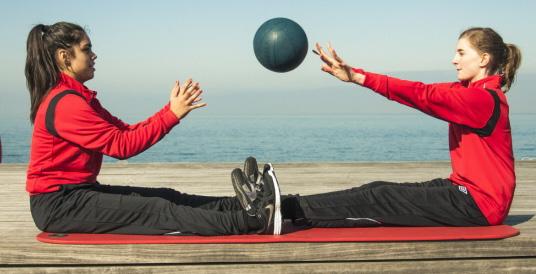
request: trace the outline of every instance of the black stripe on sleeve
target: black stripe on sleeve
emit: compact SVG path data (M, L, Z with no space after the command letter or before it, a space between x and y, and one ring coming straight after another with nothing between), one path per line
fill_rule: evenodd
M486 137L491 135L491 134L495 128L497 123L500 116L500 101L499 97L494 90L490 89L486 89L494 99L494 107L493 112L490 118L484 127L480 128L475 128L467 127L477 134L482 137Z
M60 99L64 97L66 95L71 94L76 95L83 98L83 96L75 91L73 90L66 90L59 93L53 98L51 100L46 111L45 122L46 130L54 136L59 138L60 137L56 130L54 122L55 118L55 114L56 106Z

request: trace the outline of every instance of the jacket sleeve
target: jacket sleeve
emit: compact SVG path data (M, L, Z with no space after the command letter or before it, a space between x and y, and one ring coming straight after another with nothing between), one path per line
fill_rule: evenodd
M100 103L97 99L94 99L94 107L95 109L103 118L119 128L119 129L124 130L133 130L148 123L149 123L159 115L156 115L156 114L150 117L144 121L131 125L114 116L105 109ZM159 112L161 114L169 110L169 103L162 108Z
M363 72L365 76L364 86L373 90L389 99L419 110L430 115L446 121L474 128L480 128L484 127L492 115L494 107L494 99L484 88L470 88L457 86L453 83L429 84L398 79L393 77L367 72Z
M77 96L65 96L56 106L54 123L59 136L68 141L76 144L86 149L99 152L112 157L120 159L125 159L136 155L142 152L156 143L168 133L179 121L177 117L168 108L164 108L145 121L134 126L129 126L117 120L109 120L110 118L98 112L85 101Z

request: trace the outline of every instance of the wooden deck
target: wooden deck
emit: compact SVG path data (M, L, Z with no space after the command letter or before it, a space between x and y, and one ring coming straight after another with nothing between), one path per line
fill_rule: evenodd
M118 272L141 273L193 272L214 273L241 271L253 273L280 272L303 273L350 272L405 272L422 273L439 272L470 273L536 273L536 166L536 161L522 161L516 163L517 187L513 205L507 223L521 230L521 235L503 240L473 241L354 243L280 243L258 244L144 245L109 245L87 246L45 244L36 241L35 236L38 232L33 223L29 209L29 199L24 189L26 164L0 164L0 272L11 273L74 272ZM413 182L448 176L450 169L449 162L411 162L407 163L332 163L274 164L283 193L310 194L343 189L376 180L408 181ZM141 186L162 186L173 187L183 192L207 195L233 195L230 180L230 171L242 164L131 164L122 162L104 165L99 179L102 183Z

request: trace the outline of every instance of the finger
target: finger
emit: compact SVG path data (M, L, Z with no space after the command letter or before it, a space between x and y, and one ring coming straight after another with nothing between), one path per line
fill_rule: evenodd
M316 50L317 50L319 55L322 55L323 53L322 48L319 43L316 43L315 46L316 46Z
M174 85L171 91L171 92L170 96L173 97L177 97L178 93L179 93L180 89L179 81L177 80L176 80Z
M186 87L187 86L191 85L193 81L192 78L190 78L186 81L185 85L186 83Z
M321 69L323 71L333 75L333 69L329 66L323 65Z
M193 82L192 78L189 78L187 82L186 81L185 90L186 90L190 88L193 84Z
M201 103L203 104L199 104L191 105L189 109L192 110L200 108L207 106L207 103Z
M197 90L199 90L199 83L195 82L196 83L193 83L189 86L185 92L185 93L189 93L190 94Z
M330 66L333 66L334 63L333 60L325 55L321 55L321 60L325 62L323 63L325 63Z
M180 89L180 93L181 95L185 93L187 89L191 84L192 83L192 79L190 77L189 79L185 81L185 84L184 82Z
M328 50L330 53L332 57L332 59L340 63L343 63L343 60L339 57L334 49L331 44L330 42L328 45Z
M323 61L327 64L331 66L332 65L335 63L335 60L333 59L323 51L322 47L317 43L316 42L316 46L321 59Z
M321 55L327 58L332 58L324 51L324 47L323 49L317 42L316 44L316 48L320 54ZM328 49L329 51L329 47L328 45Z
M316 44L316 48L320 56L322 56L327 57L327 56L320 45L317 43Z
M340 56L338 56L338 55L334 49L332 49L332 55L334 59L338 61L342 65L344 62Z
M328 50L332 55L333 51L333 48L330 42L328 42Z
M198 96L199 89L194 90L190 89L186 90L184 96L184 101L188 103L189 103L197 97L195 96Z
M321 53L321 48L319 44L320 43L315 43L315 48L317 48L312 50L315 54L320 56L321 55L320 51Z
M199 83L197 82L191 81L187 87L187 89L190 89L195 88L199 86Z
M190 104L191 103L198 97L199 97L199 94L200 96L202 92L201 90L197 90L193 92L188 94L188 98L186 98L186 102Z
M198 90L193 93L192 93L188 99L186 99L186 103L188 104L192 104L202 93L202 90Z

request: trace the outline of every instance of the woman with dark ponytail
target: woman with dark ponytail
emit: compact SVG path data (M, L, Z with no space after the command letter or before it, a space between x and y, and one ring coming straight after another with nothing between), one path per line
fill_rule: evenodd
M32 141L26 188L30 195L31 211L37 227L43 231L60 233L79 232L83 233L182 234L217 235L251 233L267 233L270 217L261 209L252 216L241 208L236 197L210 197L189 195L167 188L147 188L103 185L98 183L97 179L101 166L103 154L120 159L125 159L139 154L159 141L191 111L206 106L201 101L200 84L189 79L181 85L176 81L171 91L168 104L147 120L131 126L111 115L100 103L95 93L83 84L94 77L96 55L93 51L91 42L83 27L63 21L52 25L36 25L29 33L27 43L27 55L25 72L31 99L30 119L33 124Z
M77 25L64 22L60 22L50 26L46 26L42 24L36 25L29 33L27 44L27 54L25 72L28 88L30 92L31 104L30 121L34 122L37 110L42 100L48 91L58 83L60 75L60 69L55 59L56 51L60 49L64 50L68 50L74 45L80 43L85 33L84 29Z
M452 170L448 179L440 178L420 183L397 183L378 181L352 189L308 196L282 196L282 218L299 219L313 226L321 227L372 226L481 226L501 224L507 216L512 202L515 186L515 176L508 102L505 93L510 90L521 62L521 52L515 45L504 43L500 35L490 28L469 28L459 36L453 63L457 72L458 82L430 84L409 81L365 71L351 66L344 62L330 45L328 54L317 44L316 51L323 63L322 70L341 80L368 88L389 99L421 111L436 118L446 121L449 125L449 142ZM251 183L244 180L234 180L235 189ZM247 197L248 193L237 191L238 196ZM248 168L244 177L254 173Z

